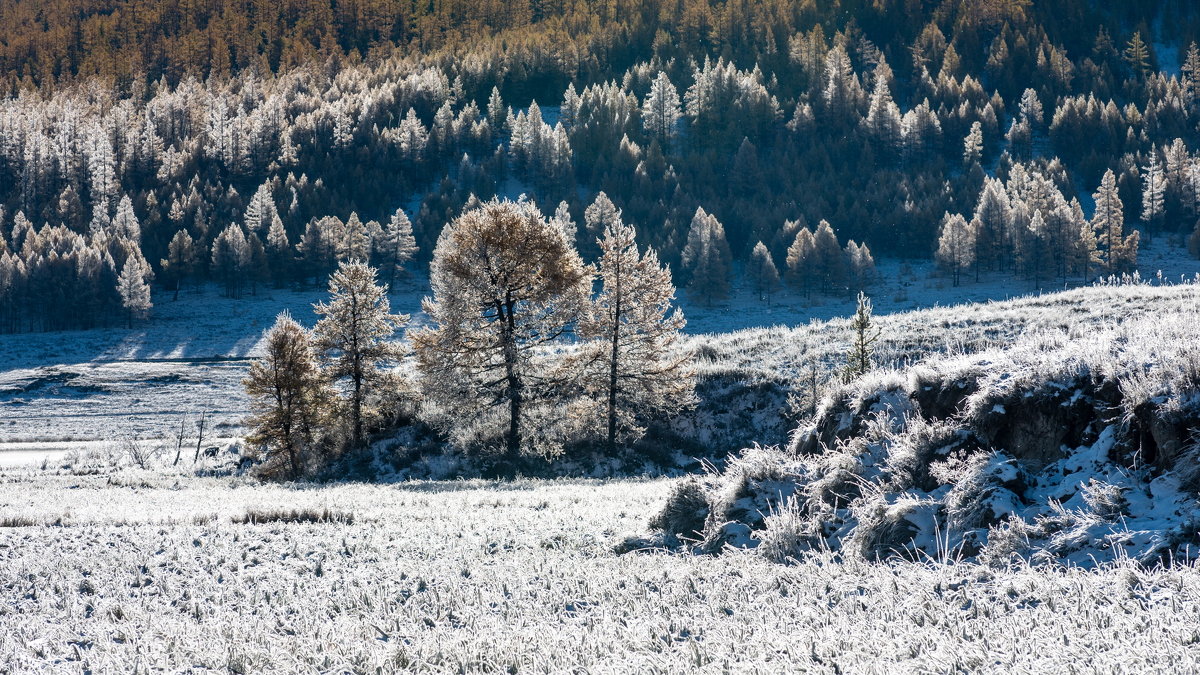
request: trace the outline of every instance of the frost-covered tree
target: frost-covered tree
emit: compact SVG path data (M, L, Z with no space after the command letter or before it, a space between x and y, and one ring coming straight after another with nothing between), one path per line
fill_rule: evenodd
M865 243L859 245L853 240L849 240L844 250L845 257L852 286L852 290L862 290L876 277L876 270L874 258L869 248Z
M251 364L248 375L242 383L250 402L251 414L246 423L251 431L247 438L249 442L266 448L268 462L281 461L286 463L292 477L300 477L304 464L320 433L332 394L319 369L310 334L286 312L280 314L265 338L265 355Z
M150 287L148 281L152 274L149 266L140 255L130 255L126 260L117 279L117 291L127 318L127 327L132 328L135 319L144 318L152 307Z
M212 245L211 261L213 273L222 284L226 297L240 298L243 286L247 280L253 252L240 224L232 223L217 236Z
M397 209L390 218L384 227L382 240L374 247L377 255L381 271L386 272L389 284L394 282L397 270L401 269L416 253L418 249L411 221L402 209Z
M781 286L780 275L769 250L763 242L758 241L752 250L748 273L760 300L765 300L769 302L771 295L779 290Z
M687 237L687 241L682 253L682 265L688 276L688 288L709 303L716 299L723 299L729 294L729 277L731 270L731 254L723 226L716 217L706 212L702 207L698 207L691 224Z
M294 261L286 230L280 217L277 213L272 217L267 233L266 246L266 255L271 277L274 281L277 287L283 287L285 280L292 274L291 265Z
M640 254L636 245L634 229L618 220L607 225L599 244L601 253L597 265L601 288L598 296L591 302L579 323L579 336L595 342L590 348L588 387L591 397L603 409L608 449L614 452L619 442L637 439L644 431L642 424L656 416L671 414L693 403L694 378L689 355L678 345L685 319L678 309L671 311L675 290L669 268L660 264L653 249Z
M601 191L590 206L586 208L584 214L584 225L585 235L581 247L586 249L584 254L591 258L597 251L593 243L611 226L622 222L622 211L614 205L605 192Z
M194 275L197 261L197 256L195 243L186 229L180 229L173 237L168 246L168 257L160 260L160 266L166 285L174 291L174 299L178 300L178 295L183 283Z
M1159 160L1156 152L1152 151L1150 155L1149 163L1143 170L1143 181L1142 202L1143 206L1142 219L1149 231L1157 229L1163 216L1165 193L1167 183L1162 164Z
M1095 203L1095 211L1090 225L1097 234L1098 245L1106 274L1110 275L1132 270L1136 265L1139 235L1136 231L1127 236L1123 235L1124 207L1118 193L1115 176L1112 170L1107 170L1093 198Z
M365 262L369 259L371 247L371 241L367 228L356 212L352 212L342 228L342 236L337 248L337 257L340 262Z
M542 349L561 339L578 319L588 297L591 281L580 258L567 241L561 227L547 220L533 204L494 200L465 212L444 228L434 252L429 275L434 296L422 304L433 325L417 331L412 337L426 400L438 408L437 421L459 444L472 446L501 436L507 460L516 460L529 440L526 436L529 417L539 403L561 395L562 386L553 386L555 364Z
M857 306L855 315L851 320L851 346L847 353L847 362L843 375L844 381L849 381L868 373L874 366L872 355L874 343L881 337L881 330L876 327L873 321L871 300L861 290L857 297Z
M983 140L982 125L978 120L972 123L969 133L964 140L964 162L968 167L981 160L983 147Z
M115 236L124 237L138 245L141 240L141 226L133 208L132 201L128 195L123 195L118 204L116 212L112 220L112 231Z
M786 257L787 273L789 280L807 295L811 292L814 281L817 277L817 269L816 244L813 232L804 226L797 231L794 239L788 248Z
M642 108L642 118L645 131L652 137L657 139L667 149L677 134L677 124L682 114L680 98L676 89L665 72L659 72L652 84Z
M262 183L251 198L245 212L244 223L246 231L252 234L257 234L265 228L269 228L274 220L279 215L269 183Z
M331 382L346 382L349 388L348 399L351 447L362 447L365 425L374 418L375 412L369 399L385 379L381 366L398 361L403 355L403 349L391 339L409 320L409 316L391 314L387 288L376 284L376 270L360 262L343 263L329 278L330 301L314 303L314 312L322 317L313 328L313 345L320 359L324 376Z
M942 232L938 242L938 248L935 256L938 263L951 274L954 286L959 286L962 271L968 268L974 263L976 250L974 229L964 217L958 214L946 214L943 220Z

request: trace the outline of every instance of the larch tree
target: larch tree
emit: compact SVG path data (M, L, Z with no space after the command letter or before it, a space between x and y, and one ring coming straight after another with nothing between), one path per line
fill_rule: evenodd
M681 257L684 270L688 273L688 288L699 296L707 303L727 297L729 290L729 279L731 263L731 254L723 226L713 215L707 213L702 207L698 207L692 221Z
M581 247L586 249L584 254L590 259L598 251L593 243L606 231L609 226L622 222L622 211L614 205L605 192L601 191L590 206L586 208L584 214L584 228L586 235L581 243Z
M412 335L425 400L440 409L433 414L460 446L486 444L489 438L501 436L507 461L517 460L526 444L526 425L531 409L551 396L561 396L561 386L554 386L555 363L549 362L542 348L558 342L578 319L590 293L591 277L559 226L547 220L533 204L493 200L465 212L446 226L439 238L429 272L433 296L422 304L433 325Z
M964 140L964 164L969 167L973 164L981 161L983 148L983 140L982 125L978 120L972 123L969 133Z
M127 320L127 327L132 328L134 319L144 318L152 307L150 286L147 281L152 275L149 266L140 255L128 255L117 280L117 289Z
M322 364L322 371L329 382L348 382L350 437L351 447L362 447L365 424L375 416L368 399L385 379L381 366L402 359L405 350L391 339L409 320L408 315L392 315L386 287L376 284L376 270L361 262L341 263L329 280L330 302L314 303L314 312L322 317L313 328L313 343Z
M1098 245L1106 274L1111 275L1129 270L1136 264L1139 233L1135 231L1128 236L1123 235L1124 213L1123 203L1119 196L1114 173L1111 169L1105 173L1100 185L1094 195L1095 211L1090 225L1097 235Z
M179 229L168 244L168 258L160 260L160 266L168 287L174 291L174 299L177 300L179 292L185 280L189 279L194 275L197 259L195 243L186 229Z
M603 411L606 427L606 442L610 451L615 451L619 442L637 439L644 431L642 423L657 416L672 414L694 402L694 373L690 366L691 357L678 345L685 320L680 310L671 308L675 292L669 268L660 264L653 249L640 254L635 241L635 229L619 221L608 225L599 244L601 254L597 264L601 287L599 294L589 305L578 326L579 337L594 341L587 388Z
M301 476L307 458L322 428L332 394L319 368L310 333L284 312L280 314L267 335L264 356L252 363L242 384L250 400L251 414L246 424L252 431L246 439L267 449L269 460L285 461L293 478Z
M876 327L873 321L871 300L863 292L859 292L857 299L857 308L850 325L852 332L850 348L847 353L847 362L843 375L843 380L848 382L869 372L875 366L872 355L874 343L881 337L881 330Z
M232 298L240 298L252 259L253 252L241 226L233 223L223 230L213 242L211 259L213 271L224 287L225 296Z
M815 237L812 231L805 226L797 231L794 241L788 246L786 259L787 275L791 282L802 290L806 297L810 294L816 274L817 262Z
M959 286L962 272L973 264L975 260L975 232L973 226L960 214L946 214L943 220L942 232L938 242L938 247L935 257L938 263L951 274L954 287Z
M758 241L752 251L748 272L760 300L770 301L771 295L779 290L781 286L780 275L769 250L763 242Z
M876 268L874 258L867 244L858 244L853 240L849 240L844 250L850 280L853 285L852 290L862 291L876 276Z
M1166 186L1167 182L1162 163L1158 159L1157 152L1151 151L1148 165L1143 169L1142 214L1142 220L1149 233L1160 226L1164 211L1164 203Z
M383 268L387 272L389 284L394 282L397 271L413 258L418 249L411 221L402 209L397 209L383 228L383 239L376 248Z
M653 83L643 105L642 114L643 125L648 134L659 141L664 148L669 148L677 133L677 124L682 114L681 101L677 90L665 72L659 72Z

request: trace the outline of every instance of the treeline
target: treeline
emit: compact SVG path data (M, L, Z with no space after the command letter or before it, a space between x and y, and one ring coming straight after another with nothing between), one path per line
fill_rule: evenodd
M329 279L330 302L314 305L321 318L310 333L284 313L267 335L265 355L252 366L244 385L252 400L251 441L267 450L266 472L300 476L346 450L363 447L372 431L407 424L427 424L458 449L499 462L493 471L512 474L528 456L557 457L568 451L597 450L612 454L643 437L647 425L694 404L694 376L688 352L678 344L685 318L671 307L675 290L669 273L652 250L640 251L633 230L616 216L603 226L595 268L584 264L573 244L574 230L527 202L492 201L470 208L448 226L433 255L431 278L434 295L423 303L432 323L409 333L416 364L414 377L388 368L403 359L407 350L392 338L410 317L392 314L385 288L362 258L340 264Z
M319 43L325 47L291 65L242 63L215 74L204 57L176 73L145 65L128 81L93 77L36 88L32 78L0 105L0 200L6 208L0 227L15 281L0 288L10 306L7 330L84 326L101 312L46 317L72 289L25 283L42 259L88 248L98 256L131 212L139 224L134 243L151 279L170 292L213 279L233 298L265 284L310 284L366 245L370 263L393 268L404 213L418 265L427 264L443 228L473 200L524 193L576 224L585 261L595 255L585 213L601 193L701 298L718 302L728 286L715 282L740 263L752 270L765 298L772 271L809 292L848 292L865 282L873 255L933 256L944 213L974 214L990 176L1004 181L1013 165L1046 173L1066 200L1091 211L1088 196L1111 169L1126 222L1180 239L1196 224L1193 204L1200 173L1190 155L1200 122L1200 50L1188 47L1198 14L1194 3L949 1L939 3L843 2L835 7L800 1L613 3L460 5L338 4L327 27L323 5L111 2L69 10L31 2L4 5L33 41L56 27L137 12L145 28L128 34L128 21L105 33L109 46L156 41L157 25L182 26L187 13L202 33L242 15L275 27L240 31L238 37ZM824 220L837 233L839 256L792 251L802 230L817 235ZM111 299L124 262L116 253L103 275L73 274ZM18 214L38 233L71 232L71 244L29 246ZM720 236L692 237L700 210L721 224ZM1180 71L1162 72L1155 46L1179 57ZM409 32L417 24L438 29L428 45ZM985 254L980 272L1029 268L990 262ZM1164 185L1161 210L1147 182Z

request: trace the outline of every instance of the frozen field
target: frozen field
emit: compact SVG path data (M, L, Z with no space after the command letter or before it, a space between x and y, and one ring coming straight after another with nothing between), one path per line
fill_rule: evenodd
M667 481L472 483L308 487L133 474L85 477L19 473L0 477L0 626L0 663L15 672L221 671L226 672L374 672L395 669L510 672L625 672L672 671L953 672L965 669L999 672L1189 672L1198 668L1200 576L1193 567L1150 572L1119 564L1099 571L1015 569L1000 571L958 564L883 565L818 557L796 565L775 565L753 555L691 556L658 552L615 555L610 546L625 534L641 531L669 488ZM250 514L294 509L329 516L329 522L241 522Z

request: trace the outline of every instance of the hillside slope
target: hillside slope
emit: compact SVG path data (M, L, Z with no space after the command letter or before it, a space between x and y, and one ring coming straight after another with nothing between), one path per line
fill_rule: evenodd
M815 415L796 428L784 448L748 450L722 473L680 484L654 525L669 539L694 539L703 550L716 551L728 544L759 549L778 561L825 547L873 558L961 556L999 562L1016 557L1086 565L1127 555L1147 563L1167 556L1195 556L1200 509L1197 502L1200 414L1200 298L1194 285L1155 288L1140 286L1087 289L1035 299L896 315L878 321L890 339L881 351L893 365L831 390ZM804 329L713 339L725 368L779 378L798 362L832 359L845 327L833 322Z

